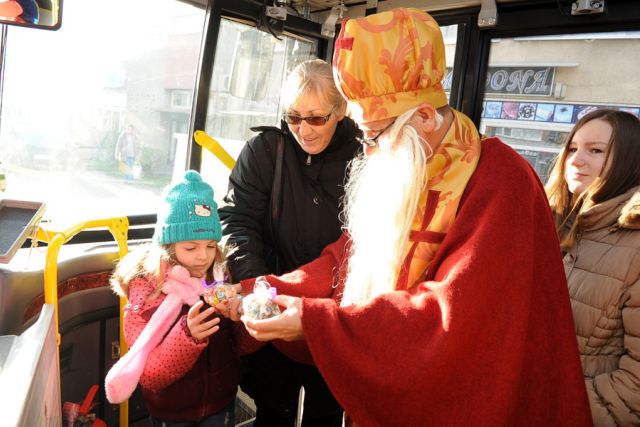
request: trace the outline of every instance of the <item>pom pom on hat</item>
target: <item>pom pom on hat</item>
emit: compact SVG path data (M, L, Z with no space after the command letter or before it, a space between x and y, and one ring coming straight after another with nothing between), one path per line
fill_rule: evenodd
M446 70L444 44L441 31L435 20L427 12L411 8L399 8L361 18L343 21L341 33L336 41L333 60L334 76L336 84L349 104L352 118L361 124L396 117L407 111L424 103L440 108L448 103L441 81Z
M199 240L212 240L219 241L222 235L219 217L212 187L204 181L198 171L188 170L181 181L171 186L166 187L163 193L163 201L159 210L154 237L158 244L167 244L184 241Z

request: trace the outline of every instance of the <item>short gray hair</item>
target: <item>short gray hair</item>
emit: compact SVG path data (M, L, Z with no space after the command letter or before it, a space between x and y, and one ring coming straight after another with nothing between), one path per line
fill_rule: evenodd
M311 59L303 62L296 66L287 77L283 85L281 93L281 105L284 110L288 109L291 105L295 104L302 96L312 93L324 99L329 104L337 110L346 105L346 102L336 87L333 75L333 71L331 65L324 61L319 59Z

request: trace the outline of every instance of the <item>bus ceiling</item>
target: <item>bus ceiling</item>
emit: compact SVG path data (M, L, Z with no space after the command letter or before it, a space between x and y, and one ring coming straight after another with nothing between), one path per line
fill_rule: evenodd
M493 3L502 5L524 3L532 4L536 2L531 0L301 0L271 1L267 0L266 5L271 6L291 7L301 14L307 8L312 13L328 12L334 7L345 5L354 17L365 15L367 10L373 9L379 11L387 10L398 7L416 7L430 12L461 9L476 7L481 7L486 3ZM569 8L575 14L599 13L603 11L605 0L555 0L560 6ZM177 0L179 1L204 8L207 6L208 0ZM353 17L348 12L347 17ZM253 3L262 3L260 0Z
M406 0L270 0L250 2L264 4L266 16L276 22L286 20L287 15L295 15L315 22L322 23L322 36L332 39L335 35L335 25L340 23L343 18L355 18L399 7L413 7L432 12L478 9L478 28L492 28L498 23L498 6L506 5L513 6L547 2L551 0ZM598 14L605 12L605 0L555 0L559 9L566 15L575 15ZM179 0L199 7L206 8L208 2L213 2L217 0Z

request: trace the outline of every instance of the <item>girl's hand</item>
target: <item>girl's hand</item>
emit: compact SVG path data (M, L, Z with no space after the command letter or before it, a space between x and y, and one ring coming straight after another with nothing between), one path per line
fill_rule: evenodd
M243 313L242 308L242 298L237 296L223 303L217 304L215 307L216 311L221 315L234 321L239 321Z
M216 311L212 306L202 311L201 310L204 304L200 299L189 309L187 316L187 326L192 337L197 339L202 340L215 333L219 330L220 317L216 317L207 321L206 319L213 315Z
M234 288L237 294L241 294L242 292L242 285L239 283L235 284L227 284L227 286Z
M305 339L301 323L301 299L294 297L283 295L279 295L273 300L280 306L285 308L280 315L268 319L260 320L256 320L243 315L240 320L244 323L248 332L258 341L267 341L275 339L281 339L287 341L295 341Z

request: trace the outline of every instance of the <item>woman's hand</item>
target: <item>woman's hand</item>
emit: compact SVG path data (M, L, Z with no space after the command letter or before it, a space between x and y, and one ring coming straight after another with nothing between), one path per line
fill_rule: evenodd
M295 341L304 339L304 333L301 322L301 300L300 298L283 295L279 295L274 300L275 303L285 308L280 315L268 319L260 320L256 320L243 315L241 319L250 335L259 341L269 341L275 339L281 339L287 341Z
M215 333L219 330L220 317L215 317L209 321L205 320L215 313L215 309L211 307L201 311L201 310L205 302L198 300L189 310L187 316L187 326L192 337L197 339L202 340Z

